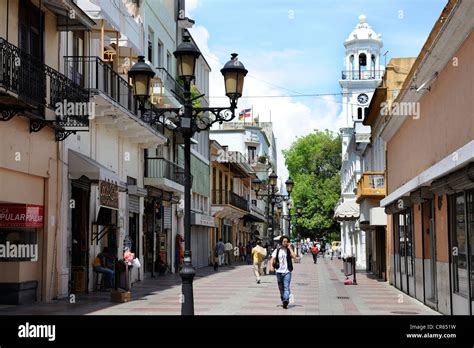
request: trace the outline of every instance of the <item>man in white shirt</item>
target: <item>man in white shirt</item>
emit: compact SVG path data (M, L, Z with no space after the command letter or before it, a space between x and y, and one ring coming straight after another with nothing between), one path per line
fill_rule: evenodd
M226 265L231 265L231 258L233 249L233 245L232 245L230 240L228 240L228 241L225 245Z
M272 256L270 263L270 271L276 270L277 281L280 292L281 301L284 309L287 309L290 297L290 293L291 273L293 269L293 264L292 260L296 258L295 254L291 247L289 237L287 236L282 236L280 239L280 247L273 251Z

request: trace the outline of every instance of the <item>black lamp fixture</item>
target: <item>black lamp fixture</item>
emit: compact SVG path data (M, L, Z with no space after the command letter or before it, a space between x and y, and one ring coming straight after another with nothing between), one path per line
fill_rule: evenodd
M195 77L195 73L196 63L197 59L201 56L201 53L194 43L190 39L190 35L183 35L183 41L178 46L176 50L173 54L177 60L178 76L186 83L190 83Z
M184 190L185 206L184 221L185 247L183 263L180 272L182 280L182 292L183 298L181 311L182 315L194 315L194 308L193 289L192 285L195 272L192 262L191 251L191 139L196 132L208 130L215 122L223 123L234 119L238 100L242 95L245 77L248 72L239 60L236 53L232 53L231 58L224 66L221 71L224 78L226 95L230 100L230 107L193 107L193 101L205 95L192 98L191 93L191 83L195 78L196 65L201 53L186 31L183 35L183 42L179 44L174 53L177 63L178 77L184 82L183 95L175 93L182 106L171 108L158 108L149 102L150 95L151 81L155 74L153 69L145 62L144 56L139 56L137 61L128 72L133 88L134 95L138 100L141 113L141 119L152 126L159 124L172 131L181 133L184 139L184 171L185 181Z
M151 80L155 75L155 73L149 65L145 61L145 56L138 56L138 61L132 67L129 71L128 75L131 80L134 95L138 100L141 106L143 106L150 95Z
M294 182L289 177L285 182L287 194L276 194L276 189L278 177L276 173L273 170L268 177L268 183L264 184L258 177L252 180L252 188L255 192L257 199L268 199L268 201L271 205L271 240L273 241L274 222L275 206L277 204L277 209L279 214L281 215L282 209L281 202L289 200L294 187ZM291 216L290 214L287 216L281 216L289 221L291 227ZM260 191L267 191L267 193L260 193Z

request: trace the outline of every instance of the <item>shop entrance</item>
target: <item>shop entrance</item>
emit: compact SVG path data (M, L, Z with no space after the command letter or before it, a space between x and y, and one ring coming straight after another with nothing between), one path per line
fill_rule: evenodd
M82 293L87 292L88 277L89 269L89 231L88 227L89 213L90 185L86 184L75 184L73 180L71 199L71 228L72 232L71 247L72 254L71 257L71 270L70 293Z
M455 194L450 196L449 205L450 235L450 240L451 254L450 258L451 272L451 284L452 314L457 315L472 315L474 307L474 280L473 267L474 257L473 253L474 249L474 191L468 191Z

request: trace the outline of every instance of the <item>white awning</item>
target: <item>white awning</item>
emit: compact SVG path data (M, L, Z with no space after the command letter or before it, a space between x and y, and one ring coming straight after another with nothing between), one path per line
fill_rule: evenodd
M340 204L336 209L334 216L336 220L340 221L347 220L355 220L359 218L360 214L359 204L357 204L355 200L346 200Z
M118 174L107 168L98 162L84 155L73 150L69 149L68 152L69 176L70 179L78 179L82 176L85 176L89 179L93 181L107 181L115 184L122 187Z

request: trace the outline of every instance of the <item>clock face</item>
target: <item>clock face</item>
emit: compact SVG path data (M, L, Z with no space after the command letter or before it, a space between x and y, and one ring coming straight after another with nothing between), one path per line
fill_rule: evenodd
M361 104L365 104L367 103L369 98L368 97L367 95L363 93L364 94L360 94L357 98L358 102Z

